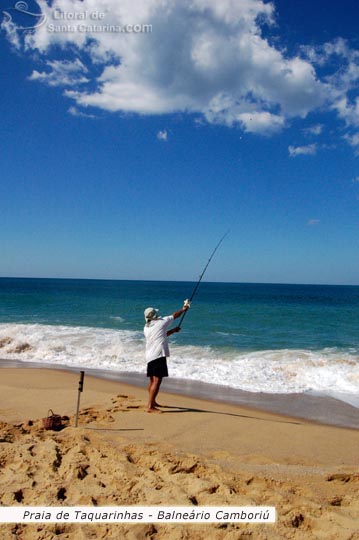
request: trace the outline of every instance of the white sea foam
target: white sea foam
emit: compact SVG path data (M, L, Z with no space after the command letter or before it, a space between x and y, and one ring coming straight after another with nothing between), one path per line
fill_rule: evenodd
M299 350L273 350L246 352L208 347L178 345L178 338L172 340L169 368L171 377L182 378L218 384L253 392L278 393L300 393L309 391L335 397L359 407L359 357L355 351L340 351L336 349L324 349L319 351ZM55 365L66 365L72 367L92 368L122 372L145 372L144 341L142 332L82 327L54 326L34 324L0 324L0 357ZM15 352L18 346L28 344L31 348L23 347L23 352ZM3 338L9 338L7 343Z
M88 367L100 369L108 369L122 371L139 371L143 366L143 345L142 334L125 330L117 331L104 329L83 327L54 326L35 324L26 325L22 324L0 324L0 341L10 337L11 341L3 346L0 350L0 357L25 361L49 363L55 365L66 365L72 367ZM27 343L31 348L20 353L15 352L16 348Z
M126 321L125 320L123 317L119 316L111 316L110 319L114 320L121 323Z

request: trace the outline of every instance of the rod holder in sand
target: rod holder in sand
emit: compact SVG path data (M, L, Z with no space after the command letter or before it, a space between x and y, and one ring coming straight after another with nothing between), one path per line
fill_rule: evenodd
M78 389L78 396L77 401L76 416L75 427L78 427L78 417L79 413L80 401L81 394L83 391L83 387L85 371L80 371L80 377Z

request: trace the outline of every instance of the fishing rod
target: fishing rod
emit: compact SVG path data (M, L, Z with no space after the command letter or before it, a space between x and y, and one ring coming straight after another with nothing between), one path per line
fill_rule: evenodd
M195 286L189 299L189 303L191 303L196 293L204 275L213 257L224 239L227 235L228 235L229 231L228 229L226 232L221 238L217 244L206 264L200 276L198 281ZM183 320L188 310L182 314L182 315L178 325L179 329L181 327Z

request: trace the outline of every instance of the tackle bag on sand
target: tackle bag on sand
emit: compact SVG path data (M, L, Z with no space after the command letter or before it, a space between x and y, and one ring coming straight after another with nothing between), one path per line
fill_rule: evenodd
M51 410L53 409L49 409L47 417L43 418L43 427L47 430L59 430L62 426L62 419L60 415L56 414Z

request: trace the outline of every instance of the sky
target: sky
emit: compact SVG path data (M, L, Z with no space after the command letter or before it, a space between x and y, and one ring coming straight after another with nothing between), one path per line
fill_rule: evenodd
M231 229L207 270L205 281L359 285L359 36L357 30L359 6L356 0L302 2L248 0L66 0L17 2L0 0L0 71L1 77L0 172L0 277L40 277L196 281L221 235Z

